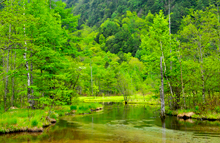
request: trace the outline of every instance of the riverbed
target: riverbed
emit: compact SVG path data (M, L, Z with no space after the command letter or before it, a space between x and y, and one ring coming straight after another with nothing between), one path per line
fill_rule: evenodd
M60 118L58 122L54 125L47 128L41 133L14 133L10 134L0 135L0 142L3 143L21 142L40 143L86 143L97 143L101 142L106 143L160 143L170 143L207 142L218 143L220 140L220 121L215 121L189 120L178 120L177 117L171 116L167 116L164 123L162 122L159 116L160 111L158 106L136 105L124 105L120 103L114 104L105 104L103 111L93 112L92 114L72 116L65 116Z

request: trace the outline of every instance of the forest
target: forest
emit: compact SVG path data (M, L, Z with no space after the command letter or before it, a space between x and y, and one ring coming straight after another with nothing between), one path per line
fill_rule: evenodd
M138 95L148 99L159 100L164 91L165 111L188 110L198 113L220 113L220 23L219 0L66 0L60 1L46 0L2 0L0 5L0 113L8 112L13 107L21 108L40 109L47 107L53 108L56 106L77 105L80 97L99 97L122 96L126 103L133 100L131 96Z

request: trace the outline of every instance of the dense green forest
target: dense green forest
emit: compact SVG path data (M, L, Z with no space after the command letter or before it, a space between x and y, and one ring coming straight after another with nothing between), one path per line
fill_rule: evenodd
M114 19L114 18L118 18L125 14L128 11L136 12L139 18L145 18L149 11L154 14L159 12L161 9L165 15L169 15L169 8L172 15L171 14L172 22L172 31L176 34L179 29L180 24L181 26L181 21L182 17L187 15L190 9L199 10L205 10L205 8L211 5L216 5L217 7L218 1L219 0L62 0L67 3L67 7L74 7L74 11L73 9L74 14L80 14L81 16L79 20L79 26L83 24L85 24L91 27L95 26L98 28L103 22L109 18Z
M219 1L215 0L199 0L195 1L189 0L112 0L108 1L94 0L69 0L63 1L35 0L26 1L16 0L6 0L1 2L0 19L0 92L1 98L0 102L2 110L7 111L11 106L22 107L29 106L33 108L40 108L46 105L56 105L71 104L77 102L77 96L98 96L123 95L127 101L130 95L139 94L146 96L149 94L154 94L156 98L160 96L161 78L160 57L162 57L163 76L164 82L165 101L170 109L189 108L196 107L202 110L207 109L218 109L220 92L220 42Z

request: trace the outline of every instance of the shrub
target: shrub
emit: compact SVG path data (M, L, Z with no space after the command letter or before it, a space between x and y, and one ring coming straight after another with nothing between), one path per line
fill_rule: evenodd
M70 110L77 110L77 106L76 105L72 105L71 107L70 105Z
M215 106L215 111L218 113L220 113L220 107L218 105L216 108Z
M38 121L35 119L34 118L31 122L31 126L33 127L38 125Z
M57 118L59 115L53 112L52 114L51 112L50 118L57 119Z
M199 106L197 106L199 105L195 106L195 113L199 113Z

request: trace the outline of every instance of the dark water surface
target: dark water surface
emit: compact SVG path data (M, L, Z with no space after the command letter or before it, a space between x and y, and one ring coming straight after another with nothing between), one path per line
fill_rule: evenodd
M95 112L91 114L87 115L73 116L67 116L60 118L59 122L53 126L45 129L43 133L20 133L12 134L0 135L0 143L24 142L37 143L73 143L97 143L101 142L106 143L108 142L113 143L140 143L144 142L148 143L155 143L159 142L166 143L185 143L206 142L220 143L220 122L216 121L215 122L192 120L183 121L179 120L175 117L167 116L165 122L163 125L159 117L159 106L122 105L124 104L114 104L112 105L105 105L103 111Z

